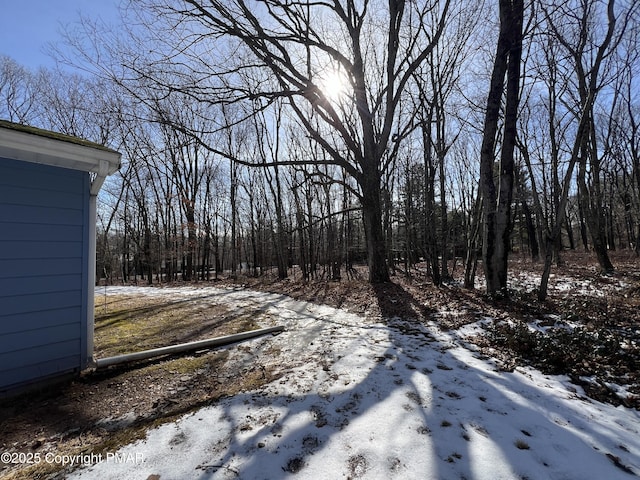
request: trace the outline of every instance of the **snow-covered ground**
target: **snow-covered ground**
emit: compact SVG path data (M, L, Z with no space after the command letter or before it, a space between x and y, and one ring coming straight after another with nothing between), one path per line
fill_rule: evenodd
M275 337L265 337L242 343L258 356L265 350L282 352L270 360L287 374L259 391L233 396L150 431L146 439L121 448L117 457L75 471L68 479L285 479L501 479L625 479L640 475L640 416L637 411L591 401L565 377L544 375L533 369L519 368L513 373L497 371L494 363L460 340L470 330L441 332L435 324L420 326L398 319L382 324L332 308L296 301L284 296L241 290L202 289L190 287L172 289L109 287L106 293L133 293L140 295L170 295L174 298L210 294L238 308L255 308L275 315L287 331ZM237 349L230 346L230 361L241 356Z

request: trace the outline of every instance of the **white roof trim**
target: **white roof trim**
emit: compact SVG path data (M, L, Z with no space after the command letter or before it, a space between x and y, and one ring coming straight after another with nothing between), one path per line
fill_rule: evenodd
M50 137L4 127L0 125L0 157L90 172L100 176L107 175L114 173L119 169L121 154L112 150L67 141L64 136L57 138Z

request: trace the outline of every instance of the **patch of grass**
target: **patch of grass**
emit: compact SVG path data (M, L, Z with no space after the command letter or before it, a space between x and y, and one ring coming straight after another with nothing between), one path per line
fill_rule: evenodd
M212 337L228 335L258 328L259 315L253 314L236 315L226 306L211 303L206 297L172 301L168 301L164 298L144 297L136 297L124 295L112 295L104 299L97 297L95 312L95 348L97 357L107 357Z
M198 356L188 356L172 358L165 362L150 365L146 368L148 373L153 373L161 371L173 374L187 374L192 373L207 367L211 368L210 365L212 361L211 355L200 355ZM222 357L222 363L229 354L226 352L216 352L215 364L219 361L217 357Z

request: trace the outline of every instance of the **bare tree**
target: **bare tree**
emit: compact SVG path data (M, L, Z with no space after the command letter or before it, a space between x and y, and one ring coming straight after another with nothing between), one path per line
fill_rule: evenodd
M434 283L438 284L449 276L448 261L450 255L447 195L446 187L447 177L446 165L449 151L463 130L460 124L451 125L456 119L455 109L452 104L452 98L459 88L461 70L470 53L469 40L474 31L479 18L475 9L470 9L447 22L442 42L433 49L423 67L415 73L418 93L416 109L424 146L425 192L426 213L425 220L426 239L428 243L427 250L432 272ZM436 190L439 190L439 216L436 212ZM436 175L439 181L436 186ZM441 233L438 237L438 226Z
M555 219L548 233L544 268L538 295L541 300L546 299L552 256L552 246L558 242L565 219L570 187L574 168L578 164L578 176L579 208L585 215L598 260L603 271L613 270L607 251L606 226L602 207L603 195L601 184L601 159L595 125L594 107L598 94L607 82L606 76L612 74L607 63L624 37L624 33L636 6L628 6L621 12L616 12L614 0L608 0L605 6L600 2L580 2L568 4L544 6L545 19L550 32L567 54L573 76L565 95L561 96L562 102L575 120L575 137L569 148L568 165L563 178L559 197L555 203ZM592 21L599 8L606 8L606 24L600 24ZM550 62L562 64L558 58L549 58ZM594 31L596 25L602 28L601 32Z
M524 0L499 0L500 28L487 102L480 162L480 187L483 200L484 227L483 232L483 262L487 293L492 296L502 297L507 295L507 263L510 244L509 238L511 231L511 207L513 191L514 165L514 153L520 86L520 69L523 34ZM503 95L505 76L506 80L504 127L500 151L499 184L497 188L494 181L494 159L498 134L498 123Z
M286 2L278 0L263 0L258 2L186 0L180 3L155 1L146 3L163 17L173 22L170 27L173 32L203 32L178 39L171 59L191 64L191 70L181 85L164 85L171 89L183 89L205 102L261 101L259 108L267 108L275 98L285 98L290 111L311 138L324 148L325 156L312 162L337 165L357 181L366 235L370 282L383 282L389 279L382 222L381 183L390 165L391 136L403 130L397 115L398 106L413 73L427 57L440 39L450 0L413 3L393 0L386 3L372 2ZM134 67L137 76L155 76L153 69L168 67L162 58L148 69ZM343 92L336 99L330 91L330 77L341 76ZM310 159L289 160L276 160L279 165L304 164ZM214 64L208 55L212 50L220 53ZM436 23L430 21L436 11Z
M608 255L604 213L601 207L603 199L601 165L601 154L595 124L594 107L598 94L609 81L608 77L612 72L610 64L633 16L638 10L638 4L623 5L622 10L616 9L615 0L605 2L572 2L545 8L546 19L549 27L568 56L573 73L573 79L576 97L566 99L567 107L575 116L578 127L571 160L578 161L578 182L580 206L585 215L596 255L603 271L612 271L613 267ZM593 22L606 11L607 23Z
M629 218L630 223L629 227L636 254L640 256L640 105L637 94L640 77L637 64L640 54L640 48L638 44L640 37L640 29L634 28L623 45L623 50L627 54L622 58L623 66L620 72L620 100L622 107L622 111L618 120L615 125L619 136L622 140L620 156L628 158L629 167L624 167L623 172L631 171L629 185L635 184L635 188L630 188L631 192L624 197L625 212L631 211L631 205L635 205L635 226ZM635 236L633 231L635 227Z
M527 234L533 254L536 237L547 262L559 260L564 238L573 243L571 221L583 216L585 244L618 245L624 228L628 242L640 250L640 167L638 142L637 59L623 58L613 65L613 57L637 50L637 40L620 40L627 20L637 30L637 2L605 0L547 0L530 4L542 8L531 52L521 53L523 1L500 0L501 25L492 71L483 62L465 61L466 55L487 48L470 27L469 2L406 2L401 0L257 1L146 0L129 4L144 28L119 37L83 20L90 43L75 38L75 51L94 78L44 71L35 75L14 65L0 80L0 109L44 126L104 143L115 137L127 141L121 183L113 185L114 209L105 215L104 252L111 224L121 234L112 241L131 262L147 278L195 278L197 265L207 279L210 255L215 259L216 273L249 265L256 275L277 265L280 278L290 274L292 264L298 265L306 281L325 275L338 279L342 263L351 275L353 261L368 258L370 281L387 281L390 267L403 256L407 273L426 256L436 284L447 275L452 252L466 252L465 286L473 286L478 248L483 245L487 292L494 296L506 295L507 255L517 232L524 247ZM223 156L230 167L219 177L215 155ZM539 297L545 297L550 264L546 262ZM602 219L593 219L594 206L601 205ZM40 107L32 107L31 81ZM514 120L517 112L520 124L516 143ZM522 78L519 54L527 61Z
M282 109L279 104L274 109L274 117L272 122L267 121L263 111L253 117L254 122L256 147L260 163L271 163L273 167L264 169L266 184L272 197L275 211L276 229L274 242L278 273L280 280L288 277L287 241L283 200L284 195L283 190L279 163L282 137ZM273 134L269 132L269 123L272 123Z
M23 67L10 57L2 55L0 58L0 116L13 122L27 124L33 124L36 115L35 110L35 103L37 87L37 82L33 74Z

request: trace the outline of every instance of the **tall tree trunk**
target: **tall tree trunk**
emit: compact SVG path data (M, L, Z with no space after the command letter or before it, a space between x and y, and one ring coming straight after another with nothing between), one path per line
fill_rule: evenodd
M309 272L310 278L317 279L317 259L316 250L317 246L316 241L316 233L314 225L313 208L314 204L313 199L312 181L307 177L305 194L307 223L307 230L308 234L307 243L308 256Z
M337 229L334 223L331 196L331 189L329 183L324 183L324 191L326 212L327 224L326 259L330 272L330 277L332 281L340 281L340 257L341 255L338 246L337 238L338 234Z
M522 198L521 203L525 219L527 235L532 260L536 263L539 259L539 247L537 239L537 234L535 226L533 219L531 210L524 198Z
M221 251L220 246L219 225L220 221L216 213L214 231L214 236L215 240L213 243L214 267L214 277L217 281L218 275L222 272ZM222 252L224 252L226 242L223 239Z
M230 242L231 256L231 272L232 278L235 278L237 273L238 258L237 241L237 203L236 199L237 195L237 166L235 162L230 161L231 176L230 195L231 223L231 238Z
M301 270L303 281L306 282L309 280L309 274L307 261L304 223L305 219L301 201L298 194L298 188L293 187L293 193L296 211L296 217L299 246L299 251L298 262Z
M144 263L147 275L147 281L148 285L152 285L153 281L153 265L152 261L151 238L151 230L149 225L148 216L145 209L143 212L144 227L143 248L143 253Z
M194 279L195 265L195 258L197 237L196 230L195 213L193 204L190 200L185 209L185 213L187 224L186 258L186 265L184 268L183 280L190 281Z
M565 223L565 227L567 234L569 245L570 250L575 250L575 241L573 231L573 226L571 221L570 216L565 214L566 219Z
M440 249L442 257L441 266L442 269L441 278L446 279L450 277L448 269L448 225L445 180L445 151L440 149L438 153L439 161L440 193L440 210L441 234Z
M582 207L580 188L578 191L578 212L580 228L580 235L584 250L587 251L589 250L589 246L587 226L585 220L584 211Z
M211 224L210 226L211 219L206 217L205 222L205 228L203 244L203 249L201 261L201 280L206 281L210 280L210 267L211 243Z
M272 177L266 168L265 173L267 177L267 185L268 185L275 203L276 223L274 246L276 250L276 256L278 276L280 280L286 279L288 275L288 242L284 220L283 203L281 181L277 164L274 168L274 174Z
M524 4L522 0L500 0L500 30L487 101L480 164L480 188L482 192L484 208L483 253L483 264L486 282L486 292L493 297L505 297L507 293L507 267L511 226L511 204L513 192L514 160L514 153L519 96L520 64L522 48ZM494 181L494 157L497 138L498 125L505 75L507 79L504 126L504 132L501 148L498 189Z
M467 253L465 261L464 288L473 289L475 285L475 277L477 266L477 259L479 231L482 220L481 219L483 209L481 196L478 193L473 210L471 214L472 215L470 227L470 231L467 242Z
M128 189L125 198L125 204L123 216L123 237L122 250L123 254L122 256L123 260L122 265L122 280L124 284L128 283L129 279L130 255L130 249L128 231L129 231L128 224L128 219L127 214L128 210L127 206L128 202Z
M540 248L544 248L543 239L547 229L546 222L543 222L544 216L543 209L540 201L540 197L532 166L530 155L527 146L522 142L518 142L518 147L527 167L531 185L531 190L534 212L532 212L523 195L522 204L526 219L532 258L533 261L538 261L540 256ZM535 213L536 221L534 222L532 213ZM522 177L520 184L524 185L524 180Z
M367 259L369 270L369 282L374 284L379 283L390 282L389 271L386 261L386 253L385 240L382 220L381 181L380 174L377 170L377 165L373 165L370 170L363 173L361 185L362 193L361 198L361 202L366 243L367 247Z
M602 271L606 273L612 272L614 268L609 258L606 237L606 221L602 204L603 198L600 183L600 173L598 153L595 147L595 126L590 116L589 129L584 135L582 150L582 159L579 165L578 178L578 187L580 191L580 197L582 208L586 215L586 223L588 227L596 256ZM587 156L590 160L590 175L591 181L589 187L586 180Z
M429 107L426 116L421 123L423 147L424 175L424 207L425 211L424 218L425 226L424 224L425 233L424 238L427 261L434 285L439 286L442 282L438 257L437 238L437 221L435 211L435 167L433 159L433 152L431 136L432 130L433 108Z

